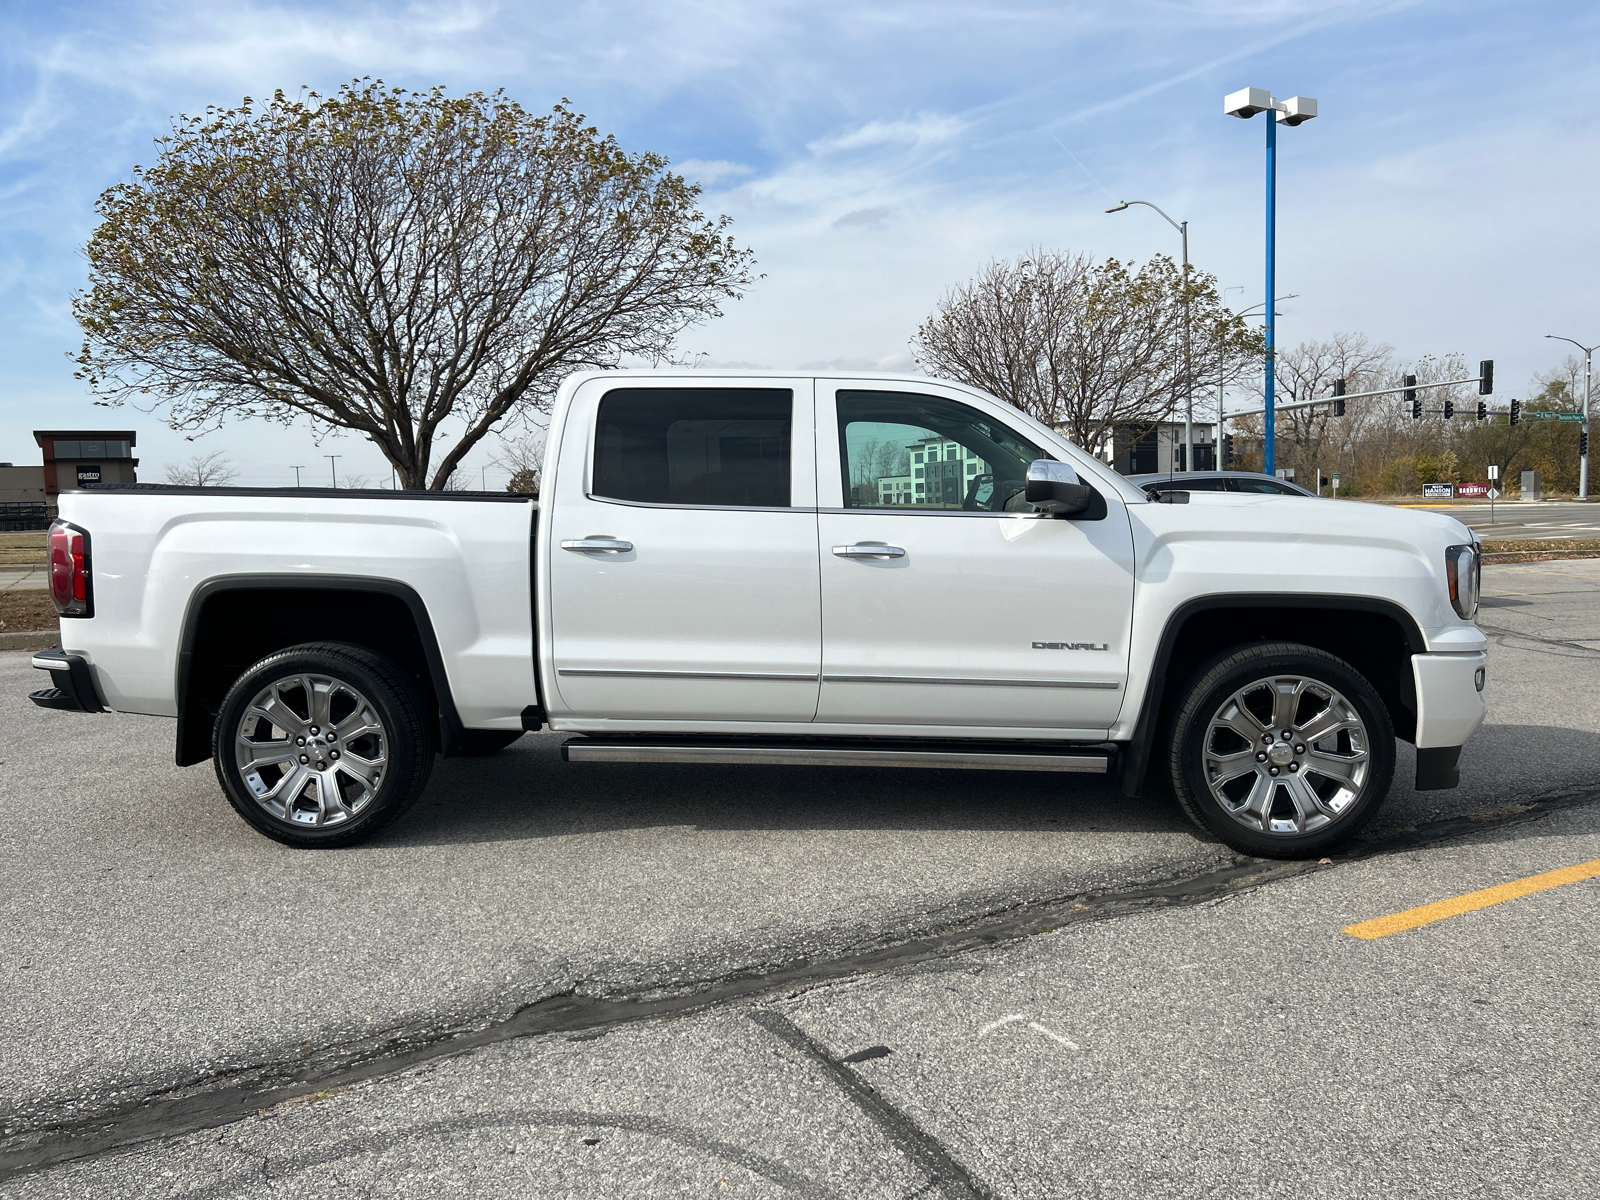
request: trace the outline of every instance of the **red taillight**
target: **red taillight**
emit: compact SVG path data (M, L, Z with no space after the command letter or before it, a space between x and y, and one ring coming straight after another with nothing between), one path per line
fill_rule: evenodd
M60 616L91 616L88 549L87 538L83 531L58 520L51 527L48 535L50 587L53 602Z

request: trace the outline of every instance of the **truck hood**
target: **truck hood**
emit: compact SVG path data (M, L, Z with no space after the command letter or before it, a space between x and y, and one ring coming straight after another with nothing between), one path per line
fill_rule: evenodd
M1412 615L1433 650L1479 650L1485 641L1473 622L1462 621L1449 601L1444 561L1446 548L1475 540L1467 526L1445 514L1331 499L1193 492L1187 504L1147 503L1127 506L1133 532L1138 585L1152 588L1181 580L1189 594L1282 593L1373 598L1397 602Z

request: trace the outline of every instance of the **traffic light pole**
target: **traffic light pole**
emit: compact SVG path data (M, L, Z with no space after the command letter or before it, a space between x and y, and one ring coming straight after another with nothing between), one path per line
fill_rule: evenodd
M1322 405L1330 405L1337 399L1347 400L1402 393L1412 391L1481 382L1485 377L1481 376L1427 383L1417 383L1342 395L1334 395L1275 406L1279 410L1286 411ZM1225 413L1222 420L1257 415L1273 411L1273 408L1254 408Z
M1585 346L1573 339L1547 334L1546 339L1567 341L1585 352L1585 386L1580 445L1580 475L1578 500L1588 500L1588 437L1590 430L1590 401L1592 354L1599 346Z

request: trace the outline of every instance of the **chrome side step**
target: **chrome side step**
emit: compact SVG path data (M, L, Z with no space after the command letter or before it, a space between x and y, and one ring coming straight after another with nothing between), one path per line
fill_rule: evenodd
M1104 774L1109 770L1110 755L1102 751L1058 751L1042 747L1024 749L1005 744L992 750L969 744L958 748L922 749L906 746L798 745L672 742L640 740L601 740L578 736L562 744L563 759L571 762L725 764L764 765L855 766L1064 772Z

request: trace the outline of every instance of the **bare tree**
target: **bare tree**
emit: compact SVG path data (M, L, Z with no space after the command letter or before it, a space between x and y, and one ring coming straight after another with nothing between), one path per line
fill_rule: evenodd
M949 291L910 343L919 364L932 375L955 379L987 390L1091 449L1097 447L1115 425L1160 419L1170 413L1186 391L1181 351L1183 301L1188 295L1193 333L1193 370L1196 383L1238 378L1260 339L1222 304L1212 276L1192 269L1186 294L1180 268L1167 256L1157 256L1138 269L1114 259L1096 265L1088 255L1039 251L1014 261L995 260L972 281Z
M218 487L226 486L238 478L239 472L221 450L202 455L195 455L183 464L169 464L166 469L166 480L169 484L183 486Z
M501 439L501 454L492 459L493 465L506 469L510 475L505 489L511 493L534 495L539 493L548 432L543 426L532 426L519 439Z
M727 218L708 219L695 208L698 192L654 153L627 154L563 103L536 118L498 92L450 98L439 87L422 94L359 79L326 98L310 92L177 119L154 164L102 194L96 207L102 221L87 245L91 287L73 301L84 335L77 374L108 404L147 400L165 408L173 428L209 428L232 416L358 430L379 446L407 488L443 488L465 455L509 413L545 407L563 376L580 367L615 364L623 354L661 360L683 328L713 316L750 281L750 255L726 237ZM465 432L433 461L441 423L463 424Z

